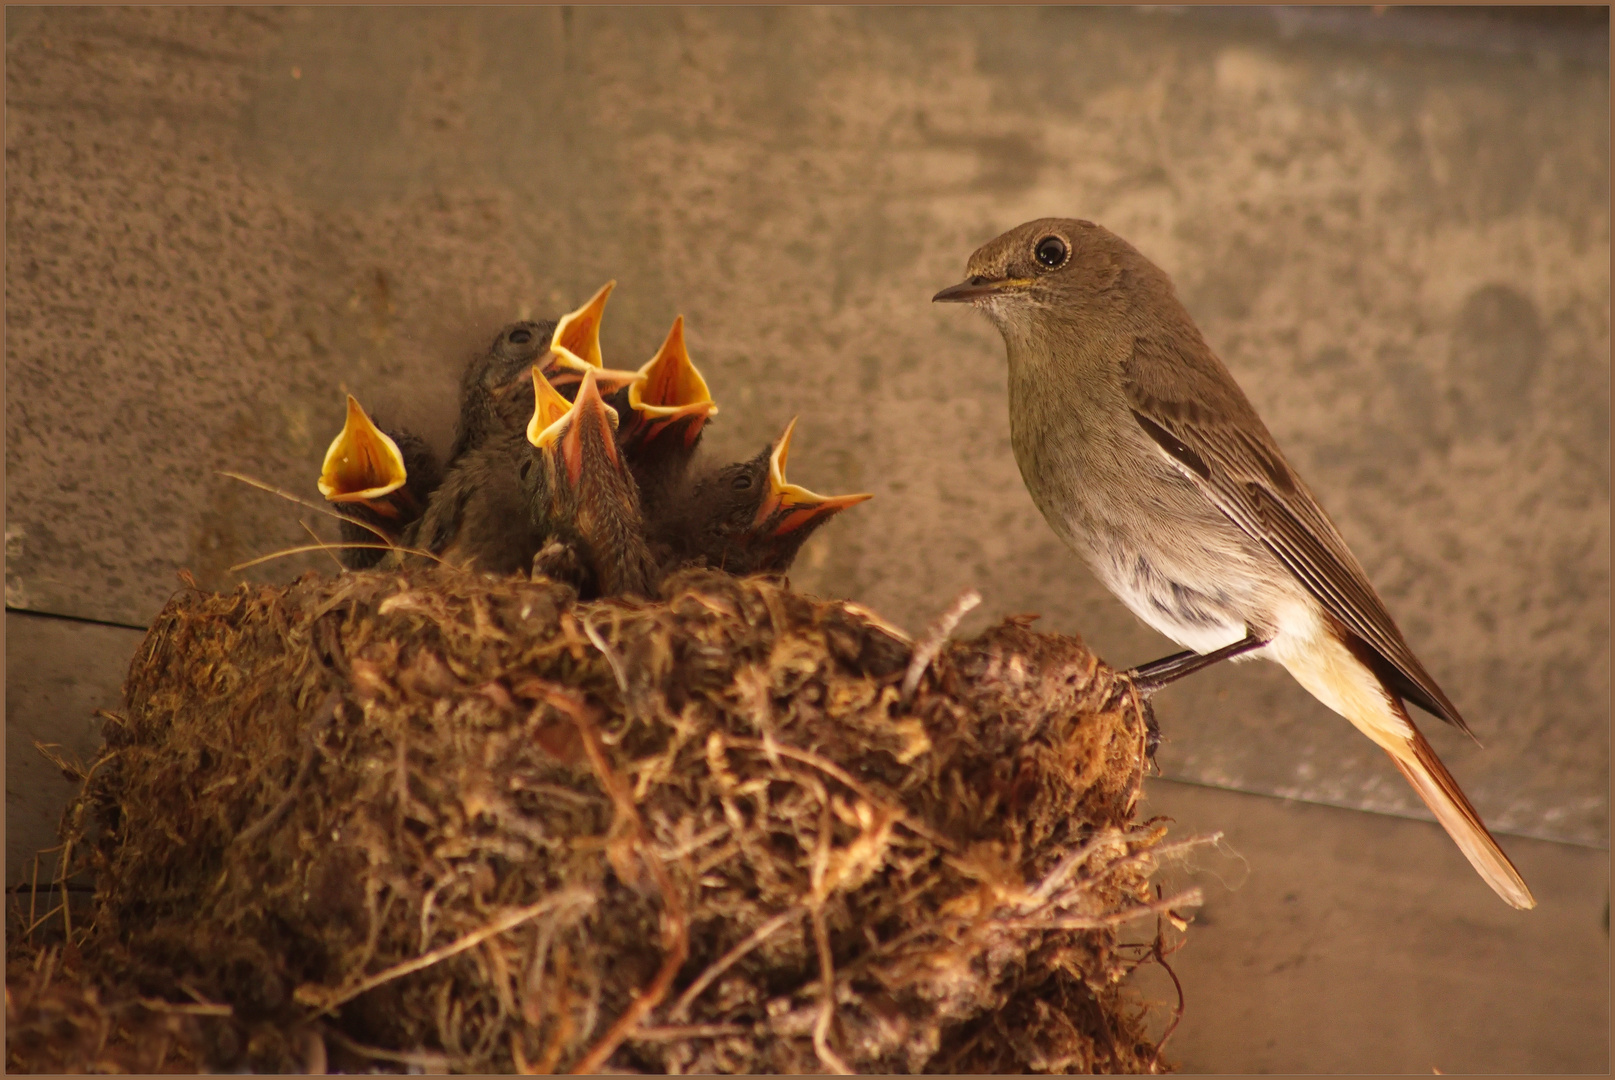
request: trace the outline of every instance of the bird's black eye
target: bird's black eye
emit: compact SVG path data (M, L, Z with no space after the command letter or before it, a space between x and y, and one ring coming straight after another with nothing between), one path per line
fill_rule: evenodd
M752 478L748 475L742 474L735 477L731 483L732 489L738 491L744 491L749 489L752 485Z
M520 345L529 343L532 338L532 334L530 330L526 329L519 329L512 331L509 335L509 340L514 344Z
M1069 249L1065 241L1057 236L1051 235L1043 238L1037 242L1034 252L1037 262L1047 269L1054 269L1060 267L1066 262L1069 256Z

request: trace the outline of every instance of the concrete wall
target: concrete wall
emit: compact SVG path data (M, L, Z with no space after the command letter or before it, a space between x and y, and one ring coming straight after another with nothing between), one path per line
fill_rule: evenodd
M984 320L928 301L984 239L1044 213L1090 217L1126 236L1173 275L1189 308L1350 540L1423 660L1458 703L1486 749L1432 729L1437 748L1500 831L1607 847L1609 656L1609 180L1607 23L1520 23L1468 14L1011 8L21 9L7 10L7 609L144 626L189 567L205 586L228 587L233 564L331 532L319 516L215 474L236 468L312 499L320 456L341 422L342 390L444 440L462 357L505 320L566 310L615 276L603 344L618 367L648 359L677 312L724 411L707 436L712 453L749 455L800 412L792 476L817 490L877 493L808 545L794 577L799 588L857 598L916 630L968 585L986 597L965 632L1007 612L1035 610L1121 666L1172 650L1104 592L1055 540L1026 497L1008 449L1002 344ZM1165 776L1220 787L1418 816L1423 810L1382 755L1268 664L1214 670L1162 695ZM40 621L12 616L7 695L85 738L34 670L15 670L18 634L41 642ZM67 672L97 701L122 673L104 643ZM263 581L334 566L323 556L276 561L245 575ZM1485 892L1449 845L1429 872ZM12 814L35 789L7 771Z

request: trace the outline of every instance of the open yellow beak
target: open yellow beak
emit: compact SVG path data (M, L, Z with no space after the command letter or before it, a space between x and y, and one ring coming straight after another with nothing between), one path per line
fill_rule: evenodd
M582 372L586 367L603 368L603 358L600 345L600 332L605 304L616 284L614 279L604 285L581 307L561 317L552 336L551 350L555 357L550 365L569 368Z
M821 518L872 498L872 494L864 493L841 496L821 496L786 480L785 469L791 438L798 418L794 417L776 443L769 459L769 490L753 520L752 530L756 531L767 525L769 535L779 537Z
M549 390L564 408L563 413L540 430L535 430L540 421L540 414L555 407L553 402L538 407L528 430L529 443L542 450L553 449L558 452L572 484L576 485L581 477L586 443L597 443L613 465L620 465L614 435L618 422L617 411L606 404L600 395L598 381L599 369L590 368L584 375L575 402L569 403L551 386Z
M628 404L651 425L645 437L652 438L672 422L684 417L696 418L685 438L692 443L707 419L716 414L718 408L704 379L691 361L685 344L682 314L676 318L670 331L656 355L639 370L640 382L629 387Z
M347 396L347 417L343 428L327 449L318 481L319 492L329 501L335 503L363 502L368 504L381 499L402 487L407 482L407 473L402 455L396 443L373 423L352 394ZM375 508L384 512L391 508L384 505Z
M532 370L535 395L535 409L526 431L528 442L536 447L543 448L553 442L560 432L549 433L570 410L572 405L542 374L536 365Z

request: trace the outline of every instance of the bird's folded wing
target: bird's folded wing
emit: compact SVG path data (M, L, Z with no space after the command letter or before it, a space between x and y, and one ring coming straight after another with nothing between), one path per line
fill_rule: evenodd
M1239 528L1271 550L1331 615L1384 659L1392 690L1467 733L1469 729L1453 704L1414 655L1363 570L1319 503L1285 459L1255 411L1216 357L1197 341L1198 349L1139 337L1124 372L1129 403L1141 427ZM1150 377L1170 370L1172 379Z

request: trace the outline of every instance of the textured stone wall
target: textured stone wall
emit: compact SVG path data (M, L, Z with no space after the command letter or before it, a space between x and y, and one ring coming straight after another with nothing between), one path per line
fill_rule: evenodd
M1068 556L1030 505L1008 449L1002 345L985 321L928 297L960 277L968 253L1001 230L1044 213L1090 217L1126 236L1173 275L1189 308L1352 543L1418 653L1464 711L1486 750L1438 730L1435 743L1491 822L1504 829L1598 845L1607 842L1609 659L1609 120L1606 52L1541 34L1524 50L1410 31L1393 17L1362 32L1252 14L1047 8L11 9L7 11L7 605L140 626L190 568L206 586L227 587L236 563L330 532L318 515L216 475L234 468L315 499L313 479L349 388L382 413L445 439L463 355L511 317L562 312L615 276L603 344L616 367L647 360L677 312L724 411L707 436L711 453L749 455L800 412L792 477L818 490L877 493L808 545L794 579L805 590L856 597L916 630L968 585L986 597L966 631L1006 612L1035 610L1121 665L1168 652ZM1372 809L1423 813L1383 756L1268 664L1216 669L1162 695L1167 776ZM327 557L275 561L248 574L281 581Z

